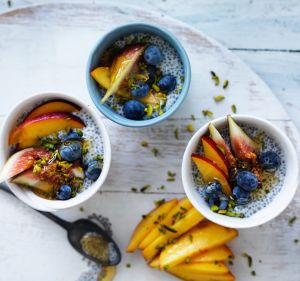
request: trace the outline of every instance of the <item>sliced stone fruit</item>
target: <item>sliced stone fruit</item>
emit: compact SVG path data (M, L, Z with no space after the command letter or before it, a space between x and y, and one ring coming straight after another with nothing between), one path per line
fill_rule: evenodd
M2 182L11 178L15 176L32 167L34 163L35 160L42 158L50 158L52 154L48 151L40 148L28 148L23 150L22 150L15 153L7 160L4 166L1 170L0 175L0 182Z
M217 145L212 139L207 136L203 136L201 139L202 144L204 152L204 156L217 164L218 167L222 169L222 171L226 174L227 178L229 174L228 168L229 170L230 165L224 154L223 154L217 146Z
M223 171L223 170L218 167L214 162L209 159L198 154L193 153L195 154L192 154L192 159L196 165L203 179L206 183L212 182L216 180L222 185L222 192L229 196L231 195L231 188L226 175Z
M233 119L229 114L228 116L229 133L230 137L231 145L235 155L238 159L245 160L250 160L255 161L257 157L257 153L259 152L260 148L260 146L251 139L243 130Z
M20 125L12 131L9 137L9 144L11 145L18 144L19 149L35 146L40 138L44 137L61 130L66 130L72 128L81 128L85 127L84 122L79 118L69 113L65 112L52 112L37 116L32 119L25 121Z

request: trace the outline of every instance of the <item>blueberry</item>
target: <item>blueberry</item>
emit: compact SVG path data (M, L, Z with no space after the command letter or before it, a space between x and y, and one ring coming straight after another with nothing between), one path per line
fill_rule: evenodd
M164 75L159 81L157 85L158 85L159 89L163 92L168 92L173 91L176 87L177 82L175 77L171 75Z
M250 202L250 193L247 191L238 186L237 186L233 188L232 193L235 200L238 205L242 205L246 204Z
M143 83L138 85L137 84L136 88L131 90L131 94L135 97L137 98L141 98L145 97L148 93L150 89L149 85L147 83Z
M67 161L74 161L81 158L82 154L82 145L80 141L70 141L63 143L60 147L59 152L62 158Z
M79 133L75 132L71 132L67 134L61 138L62 142L65 142L71 140L81 140L81 135Z
M219 209L222 210L226 210L228 206L228 200L220 200Z
M162 55L161 51L159 47L154 45L151 45L147 47L144 53L144 58L147 63L151 65L156 65L160 63L162 59Z
M72 188L68 185L62 185L58 190L57 195L57 199L62 200L67 200L71 198Z
M123 107L123 111L126 118L136 120L141 120L145 115L146 114L145 109L145 105L142 103L138 101L134 100L130 100L125 103Z
M263 169L269 171L267 170L272 171L276 170L279 166L281 161L279 155L275 152L271 151L267 151L262 153L261 153L259 157L259 161Z
M257 177L254 173L247 171L242 171L237 174L237 185L247 191L251 191L255 190L258 186L259 182Z
M151 85L154 83L156 75L156 68L154 66L148 65L147 68L148 75L149 77L147 81L148 84Z
M85 175L88 176L86 177L93 181L96 181L100 175L102 170L101 169L100 164L97 160L93 160L89 162L85 171Z
M209 183L206 187L205 192L208 197L211 194L219 194L217 193L221 192L221 190L222 188L220 183L216 182L211 182L213 183Z

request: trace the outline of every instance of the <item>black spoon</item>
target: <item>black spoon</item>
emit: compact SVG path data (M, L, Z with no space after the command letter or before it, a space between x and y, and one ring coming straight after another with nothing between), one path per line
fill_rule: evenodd
M119 248L113 239L100 227L98 225L87 219L81 219L74 222L68 222L48 212L44 212L36 210L36 211L45 216L51 220L55 222L62 227L67 230L68 239L73 248L77 251L82 255L91 260L99 264L106 266L116 265L120 263L121 259L121 253ZM83 237L88 237L89 235L95 237L101 238L101 241L105 241L107 255L103 258L99 259L95 257L90 255L83 250L81 242ZM0 188L10 194L14 195L9 189L8 187L2 184Z

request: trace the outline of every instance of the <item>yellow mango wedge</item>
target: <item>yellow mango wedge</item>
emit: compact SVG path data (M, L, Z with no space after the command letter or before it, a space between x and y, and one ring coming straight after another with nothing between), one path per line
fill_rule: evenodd
M181 237L179 239L175 244L171 244L167 246L162 251L160 257L160 267L163 268L167 267L170 268L185 261L186 259L191 257L202 252L216 247L224 244L238 235L238 232L234 229L226 228L208 221L205 221L192 229Z
M222 246L209 250L203 253L198 254L192 257L190 262L192 263L201 262L215 262L224 261L228 260L233 257L233 253L226 245L222 245Z
M117 272L117 267L115 266L106 266L108 267L103 267L103 278L102 276L101 281L112 281L114 278Z
M175 269L177 271L187 272L201 274L207 274L207 275L211 274L216 275L225 274L229 272L229 270L226 265L222 262L216 262L218 263L212 262L204 262L200 263L196 263L180 264L172 268L166 270L172 272L172 269Z
M126 78L132 70L135 64L141 56L145 48L145 46L140 44L135 44L137 45L133 45L129 46L122 51L114 60L111 67L111 82L109 87L105 95L100 102L104 103L110 96L118 91L121 85Z
M161 232L158 230L162 227L160 226L163 225L171 226L182 216L184 216L187 211L193 207L187 197L186 197L181 200L178 203L168 214L161 222L161 223L154 228L146 237L141 243L139 246L140 250L145 248L161 235Z
M91 75L102 88L107 89L110 87L111 77L110 68L108 67L98 67L92 71L91 74Z
M150 260L155 257L158 252L159 252L161 248L165 247L167 243L171 240L180 236L184 233L191 229L201 221L205 218L200 214L196 209L192 207L192 208L188 210L188 211L183 218L177 221L172 227L172 231L170 231L166 230L165 233L161 233L159 237L158 237L149 245L142 251L142 254L145 259L146 260Z
M147 215L145 219L141 220L141 221L137 226L133 234L132 235L131 239L127 248L127 252L134 252L138 247L141 242L151 230L155 228L157 224L158 221L159 223L175 205L177 205L178 201L177 199L173 199L173 200L168 201L158 207L152 211Z
M160 267L159 260L159 256L158 256L154 258L148 265L153 268L156 269L158 269L159 271Z

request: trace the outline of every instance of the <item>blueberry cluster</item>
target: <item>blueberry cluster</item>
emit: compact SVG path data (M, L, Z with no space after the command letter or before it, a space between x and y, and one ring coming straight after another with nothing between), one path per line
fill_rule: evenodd
M154 45L150 45L145 49L144 54L144 60L146 64L146 69L148 76L147 81L139 81L133 85L131 89L131 93L134 98L143 98L147 96L153 84L157 83L156 85L160 91L164 93L168 93L176 88L177 81L175 77L171 75L165 75L161 77L157 76L158 69L157 68L158 64L161 63L163 56L161 51L159 47ZM141 120L146 114L146 107L143 103L139 101L134 99L126 102L123 107L124 116L129 119L137 120Z

